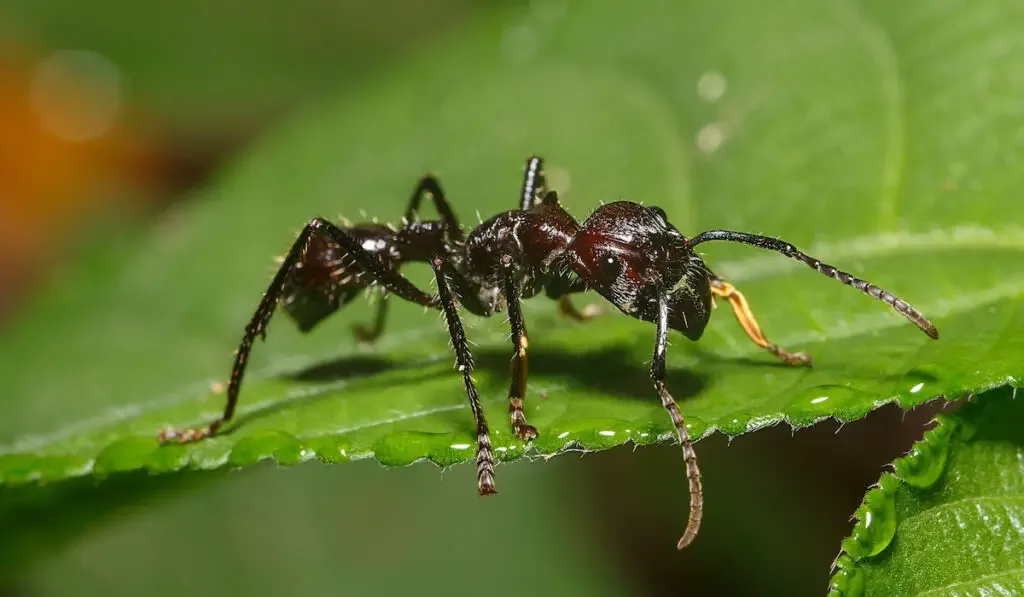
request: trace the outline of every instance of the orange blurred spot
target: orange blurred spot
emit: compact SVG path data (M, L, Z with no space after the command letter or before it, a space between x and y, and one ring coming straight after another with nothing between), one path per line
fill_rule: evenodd
M117 204L123 207L152 197L162 178L163 159L140 130L133 130L125 113L127 107L120 97L114 115L106 114L108 123L86 135L64 134L54 123L80 123L89 116L87 100L96 96L98 82L90 80L86 73L81 76L68 76L46 58L0 44L0 305L38 268L42 267L100 211Z

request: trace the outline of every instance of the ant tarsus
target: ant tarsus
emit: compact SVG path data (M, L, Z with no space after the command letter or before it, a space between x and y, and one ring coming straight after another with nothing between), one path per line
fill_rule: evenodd
M713 273L693 248L709 240L742 243L781 253L883 302L937 340L938 331L919 311L885 290L805 254L786 241L739 232L713 229L688 239L669 222L663 209L625 201L603 204L580 224L561 207L556 192L546 189L542 158L534 156L527 161L519 196L519 208L495 215L465 234L447 200L438 179L430 175L419 179L399 228L372 223L339 226L319 217L310 221L292 245L245 329L232 368L223 415L205 427L161 432L160 442L187 443L213 435L233 417L250 351L256 338L265 336L266 326L279 304L305 333L373 286L386 291L371 325L355 325L354 332L359 341L372 342L384 331L390 295L443 312L475 423L478 491L482 495L495 493L494 459L489 430L473 378L473 359L459 312L460 308L481 317L507 310L512 340L512 374L508 394L510 426L517 439L532 440L539 432L525 417L528 335L520 302L542 293L556 301L563 315L584 322L604 311L595 304L578 311L569 296L593 289L626 315L656 324L656 332L650 378L673 423L684 455L690 494L689 522L678 546L681 550L696 538L704 509L700 470L683 417L666 384L666 354L669 329L696 341L702 336L716 298L727 301L745 332L754 343L789 365L812 365L808 354L788 351L770 342L761 330L742 292ZM435 274L437 294L422 291L400 272L401 265L417 262L430 264ZM440 217L435 220L420 220L421 202L428 195Z

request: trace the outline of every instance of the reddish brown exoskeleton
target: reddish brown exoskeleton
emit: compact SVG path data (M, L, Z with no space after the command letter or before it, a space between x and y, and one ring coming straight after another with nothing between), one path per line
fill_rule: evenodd
M804 254L789 243L772 238L724 230L707 231L688 239L669 223L663 209L623 201L602 205L580 224L561 207L556 193L546 189L540 157L528 159L517 209L488 218L466 236L435 177L424 177L415 189L401 227L370 224L339 226L319 217L310 221L295 241L245 329L231 373L225 410L219 419L203 427L161 432L161 442L193 442L217 432L234 414L249 353L256 338L261 336L279 303L305 333L373 285L407 301L443 310L476 425L478 491L483 495L495 492L493 455L488 428L472 377L473 360L459 313L459 307L482 317L506 310L511 328L513 371L509 392L510 423L516 436L525 441L537 437L537 429L527 422L523 409L527 375L527 332L519 302L542 293L558 301L563 314L587 320L597 313L591 309L576 311L568 296L593 289L627 315L656 324L651 378L662 404L671 416L684 454L690 490L690 519L678 546L681 550L696 537L702 516L703 502L700 472L684 420L666 385L666 352L668 331L675 330L692 340L699 340L709 319L714 296L727 300L751 340L790 365L811 365L805 353L791 353L767 341L742 294L711 271L693 247L712 240L739 242L779 252L884 302L936 340L939 332L921 313L889 292ZM399 272L402 263L425 262L433 266L438 293L425 293ZM373 328L356 326L359 339L372 340L380 334L386 318L387 301L382 299ZM440 216L437 220L419 220L420 202L428 194Z

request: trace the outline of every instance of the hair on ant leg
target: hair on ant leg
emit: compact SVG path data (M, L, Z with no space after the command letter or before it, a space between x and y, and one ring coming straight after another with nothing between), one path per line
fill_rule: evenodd
M372 324L355 326L354 332L360 341L373 342L386 328L389 295L442 312L476 425L477 484L480 495L495 493L494 457L487 424L473 377L473 358L459 310L486 317L507 309L512 349L512 369L508 395L510 425L515 436L528 442L540 433L525 416L529 338L520 302L543 293L557 302L563 314L582 321L596 316L600 310L592 305L580 311L569 301L572 294L594 290L625 315L655 324L655 339L650 377L660 401L673 422L684 457L690 497L689 521L677 547L682 550L697 537L703 513L703 494L700 470L684 418L665 381L669 330L696 342L707 326L715 297L727 300L750 340L787 364L810 366L811 358L802 352L790 352L768 341L742 293L712 273L693 247L709 241L736 242L778 252L883 302L937 340L939 331L919 311L886 290L822 262L781 240L734 231L710 230L687 239L671 224L662 208L625 201L602 204L580 223L561 206L557 194L547 188L541 157L528 158L515 209L496 214L465 234L436 177L426 175L416 184L400 227L371 223L337 225L318 217L310 221L295 240L245 328L232 368L224 411L218 419L202 427L163 430L160 442L188 443L214 434L233 418L250 350L258 336L263 338L272 315L280 304L302 332L306 332L374 286L385 290ZM436 295L421 290L399 271L405 263L428 263L433 270ZM422 220L420 205L428 195L439 217Z

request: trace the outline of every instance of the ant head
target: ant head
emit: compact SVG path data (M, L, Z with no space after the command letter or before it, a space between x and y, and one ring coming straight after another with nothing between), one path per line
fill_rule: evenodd
M650 310L656 300L658 291L671 291L687 272L693 252L683 235L667 221L664 211L657 207L649 207L630 202L621 201L604 205L591 214L584 222L567 249L568 261L575 272L591 287L627 314L641 316Z

